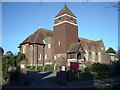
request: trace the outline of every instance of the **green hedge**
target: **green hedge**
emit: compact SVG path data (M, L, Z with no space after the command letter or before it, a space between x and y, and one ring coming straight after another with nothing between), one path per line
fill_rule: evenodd
M43 70L43 66L36 66L38 67L33 66L29 66L28 69L34 71L42 72ZM54 71L54 66L44 66L44 70L45 72Z
M95 78L101 79L102 78L107 78L111 77L111 74L109 66L105 64L95 63L85 68L85 72L89 72L93 74L94 74Z

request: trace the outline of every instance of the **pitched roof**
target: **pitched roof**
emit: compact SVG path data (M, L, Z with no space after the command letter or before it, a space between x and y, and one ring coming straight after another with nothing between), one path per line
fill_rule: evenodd
M55 16L57 17L62 15L65 14L72 15L70 16L76 17L66 5L62 8L62 10Z
M44 38L48 37L52 37L53 35L53 31L46 29L41 28L39 29L34 33L32 34L23 41L20 45L27 43L34 44L32 43L41 44L46 44L43 42Z
M74 53L79 51L80 47L81 47L82 51L80 52L84 52L85 54L85 52L81 46L81 43L79 42L75 43L71 44L71 45L68 50L67 53Z
M82 46L84 47L86 44L90 50L92 46L94 46L96 50L97 50L99 46L102 41L100 40L96 41L83 38L80 37L79 39L81 43Z

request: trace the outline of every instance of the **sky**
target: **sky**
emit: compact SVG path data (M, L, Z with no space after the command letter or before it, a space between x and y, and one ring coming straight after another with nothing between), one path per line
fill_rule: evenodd
M106 48L106 50L110 47L111 47L117 51L118 49L118 9L110 6L115 5L118 3L116 2L87 2L62 2L37 2L3 2L2 5L2 46L6 54L7 51L12 51L14 54L20 51L18 47L21 42L26 39L29 35L33 33L40 27L48 29L53 30L54 19L55 17L64 6L66 4L68 7L74 14L77 18L78 26L78 36L81 37L92 40L100 40L102 39ZM108 7L110 8L105 8Z

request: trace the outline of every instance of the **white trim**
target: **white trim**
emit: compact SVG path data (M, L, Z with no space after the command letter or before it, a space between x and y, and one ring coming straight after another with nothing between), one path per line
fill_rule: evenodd
M43 40L44 44L46 44L45 40Z
M77 59L66 59L69 61L75 61L76 63Z
M67 16L71 17L75 19L78 19L75 17L67 14L63 14L63 15L57 17L54 19L58 19L60 17Z
M52 25L55 26L59 25L63 23L68 23L73 25L78 26L77 24L71 22L64 20L66 21L63 21L59 23Z
M46 62L45 65L52 65L52 62Z

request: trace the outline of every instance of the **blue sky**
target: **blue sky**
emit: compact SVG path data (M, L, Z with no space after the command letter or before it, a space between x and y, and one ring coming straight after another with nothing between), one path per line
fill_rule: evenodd
M40 26L47 29L53 30L54 17L58 14L60 10L64 7L65 3L65 2L55 2L57 3L51 2L44 2L40 3L38 2L32 3L34 2L28 2L24 3L20 2L12 3L14 2L8 3L3 2L2 5L2 36L3 38L2 43L2 47L3 47L5 52L8 51L13 51L11 52L16 53L20 50L18 48L19 44L31 34L35 32L38 28ZM113 47L116 51L118 48L118 12L117 8L106 8L103 6L111 7L112 3L114 5L118 3L112 2L114 3L104 2L96 2L83 3L79 2L75 3L76 2L72 2L70 3L66 3L66 4L69 8L74 14L77 17L78 27L79 25L78 29L79 37L81 37L93 40L103 40L106 48L107 50L109 47Z

